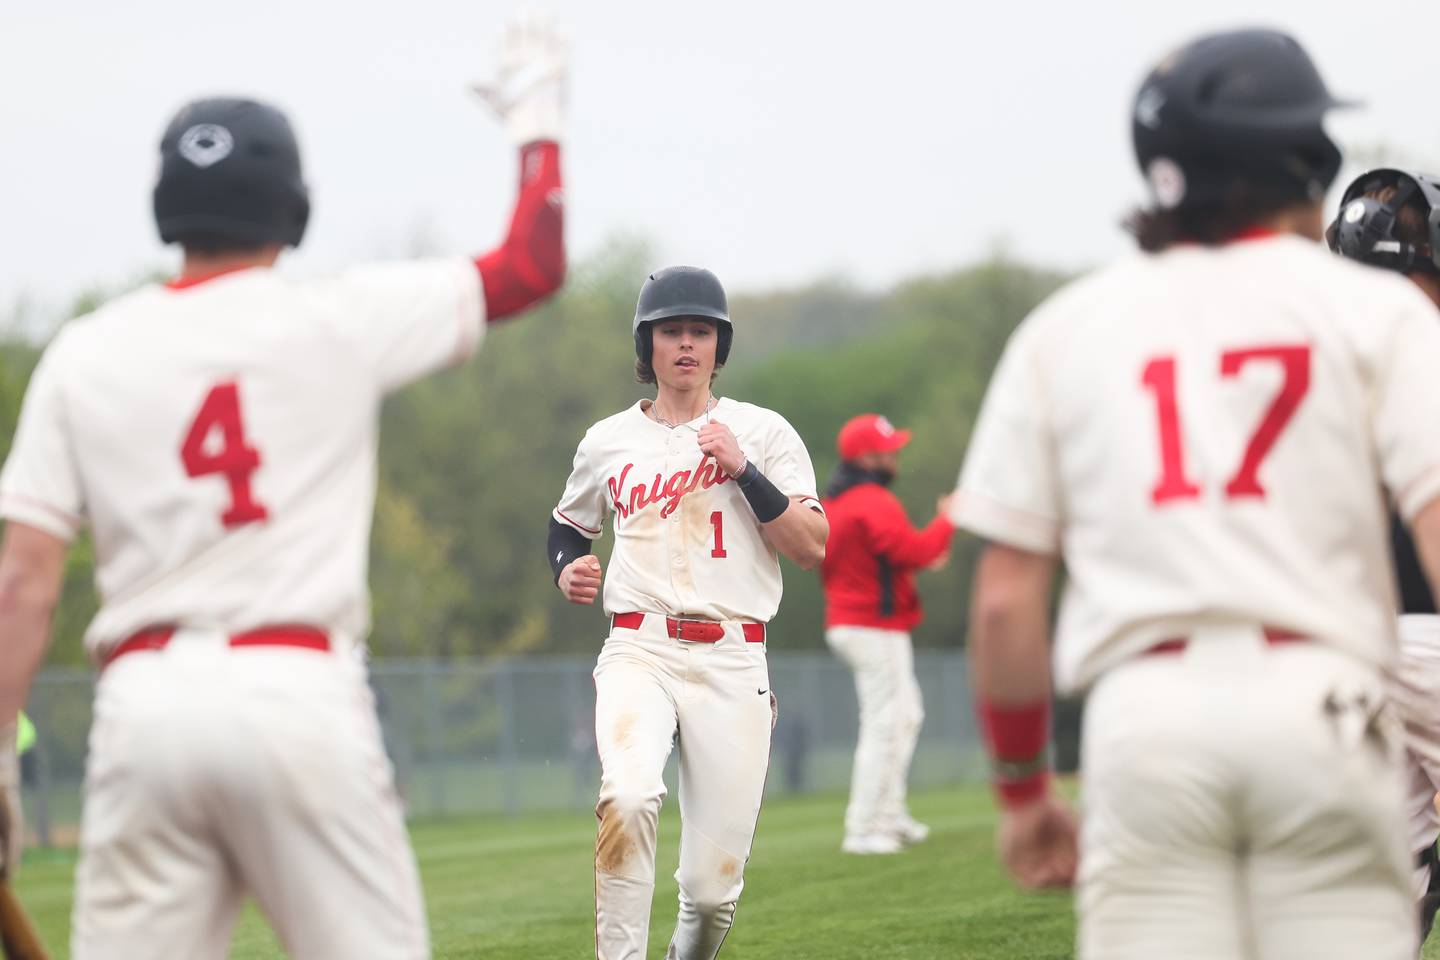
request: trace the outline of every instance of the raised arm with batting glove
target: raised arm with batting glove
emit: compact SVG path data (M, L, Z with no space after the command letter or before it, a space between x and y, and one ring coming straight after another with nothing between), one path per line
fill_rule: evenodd
M567 271L563 237L563 202L559 158L564 115L567 54L565 42L553 23L544 18L532 17L510 25L502 42L499 68L493 81L472 88L498 113L509 138L520 149L520 189L506 238L499 247L475 259L482 276L488 321L492 322L514 316L558 290Z

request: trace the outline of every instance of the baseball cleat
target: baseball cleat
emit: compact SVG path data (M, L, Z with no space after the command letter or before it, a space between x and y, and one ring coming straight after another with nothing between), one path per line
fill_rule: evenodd
M925 841L930 836L930 829L927 825L908 817L895 826L894 833L903 844L917 844Z
M864 834L847 836L842 844L842 852L861 855L895 854L901 851L902 847L900 839L895 834Z

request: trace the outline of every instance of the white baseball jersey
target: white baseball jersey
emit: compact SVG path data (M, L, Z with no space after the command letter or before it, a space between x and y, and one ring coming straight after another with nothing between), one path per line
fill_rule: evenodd
M957 524L987 538L1039 553L1062 554L1069 579L1056 633L1056 680L1065 691L1084 687L1110 666L1198 623L1243 622L1299 631L1377 665L1394 658L1394 596L1382 485L1394 493L1407 522L1440 491L1440 331L1433 306L1404 278L1341 260L1299 237L1271 236L1210 248L1188 244L1154 256L1137 256L1071 284L1038 308L1013 335L993 376L968 450L952 515Z
M783 588L777 552L763 539L761 528L738 485L698 447L698 431L710 418L731 428L745 456L785 495L804 499L805 505L819 510L814 470L803 441L783 416L758 406L721 397L708 415L670 429L648 417L639 403L592 426L581 441L565 491L552 516L593 540L601 537L606 514L614 512L615 546L605 578L603 605L607 614L636 611L724 620L769 621L777 611Z
M359 640L368 630L367 558L376 478L377 415L383 394L474 352L483 331L483 298L478 271L469 259L368 266L325 279L292 280L264 267L233 272L184 289L150 285L66 325L45 352L28 389L10 457L0 475L0 515L71 539L87 521L92 529L101 608L85 637L92 656L146 626L173 624L232 632L276 624L308 624Z

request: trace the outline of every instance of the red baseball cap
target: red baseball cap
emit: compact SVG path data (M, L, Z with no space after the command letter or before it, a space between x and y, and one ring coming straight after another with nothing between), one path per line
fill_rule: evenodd
M840 430L837 440L837 449L842 460L852 460L866 453L896 451L904 447L910 440L911 432L905 429L896 429L883 415L868 413L851 418Z

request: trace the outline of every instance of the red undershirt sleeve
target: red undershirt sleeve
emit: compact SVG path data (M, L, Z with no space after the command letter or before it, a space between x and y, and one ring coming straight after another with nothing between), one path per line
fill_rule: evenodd
M521 171L519 192L506 238L499 247L474 259L483 281L487 322L494 322L518 314L558 290L566 273L566 258L563 237L563 199L559 161L560 146L554 141L537 141L520 148Z

